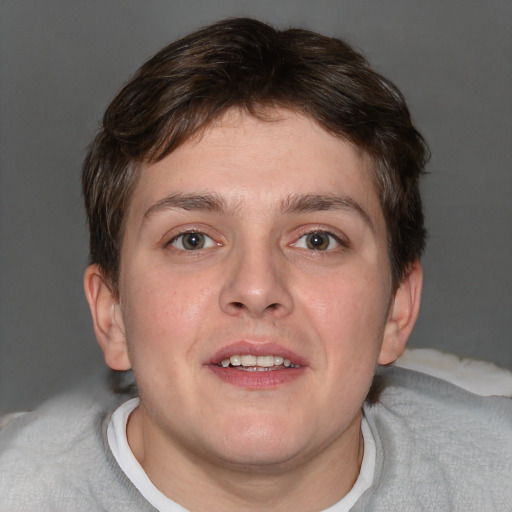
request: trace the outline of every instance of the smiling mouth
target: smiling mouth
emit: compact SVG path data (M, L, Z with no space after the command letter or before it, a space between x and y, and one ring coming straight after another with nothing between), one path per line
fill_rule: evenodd
M227 358L223 359L218 366L225 368L231 368L242 371L251 372L261 372L287 369L300 368L299 364L294 363L289 359L284 358L280 356L264 355L265 356L243 355L234 355Z

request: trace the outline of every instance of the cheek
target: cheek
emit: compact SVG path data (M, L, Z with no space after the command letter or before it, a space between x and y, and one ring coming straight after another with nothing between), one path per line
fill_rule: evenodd
M196 361L199 348L198 340L204 339L205 319L211 304L211 295L209 287L201 287L192 279L185 279L174 276L172 280L166 276L144 274L144 281L132 281L131 286L126 288L126 296L130 298L123 309L129 358L141 395L149 407L157 407L158 403L153 403L153 396L164 396L175 382L193 382L194 376L190 374L191 362Z
M144 272L143 279L130 279L125 287L125 294L126 300L123 306L123 315L125 319L126 334L129 347L133 352L139 348L150 346L153 350L147 353L157 355L154 350L165 351L187 350L197 337L205 322L206 317L214 299L213 294L214 288L205 284L204 276L200 279L196 276L181 276L164 272Z
M321 284L313 279L309 284L310 294L302 299L305 314L315 326L319 336L323 341L329 364L336 362L342 364L349 359L352 365L364 362L368 357L373 365L373 357L377 358L387 316L390 290L386 282L382 280L381 273L374 270L363 272L354 269L339 274L337 277L332 277Z
M366 326L371 329L376 323L382 326L384 317L386 317L389 291L378 280L378 276L373 273L368 273L362 277L360 273L347 271L337 277L333 277L320 284L313 282L307 287L311 292L309 303L312 309L316 314L325 318L325 326L344 325L343 331L352 326L360 329Z

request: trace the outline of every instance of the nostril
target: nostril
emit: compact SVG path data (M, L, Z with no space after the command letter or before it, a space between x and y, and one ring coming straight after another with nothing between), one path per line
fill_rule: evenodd
M230 308L231 306L233 312L234 311L240 312L249 308L242 302L236 301L234 301L230 303ZM280 306L279 303L272 303L265 307L264 310L268 312L273 312L279 309Z

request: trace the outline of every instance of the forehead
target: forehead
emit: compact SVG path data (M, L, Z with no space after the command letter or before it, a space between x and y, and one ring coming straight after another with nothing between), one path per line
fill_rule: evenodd
M332 135L307 116L283 109L271 111L263 120L237 110L229 111L201 132L188 140L159 162L143 166L132 197L130 211L140 214L168 195L179 193L186 194L213 194L225 196L228 203L254 207L260 203L265 209L273 202L282 205L287 197L308 194L351 197L363 204L371 216L380 216L380 206L372 178L370 157L347 141Z

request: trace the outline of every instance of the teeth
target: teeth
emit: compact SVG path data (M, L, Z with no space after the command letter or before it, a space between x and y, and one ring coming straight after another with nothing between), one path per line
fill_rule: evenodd
M256 360L256 366L261 367L270 367L275 365L274 358L273 356L258 356Z
M256 365L257 358L255 357L257 356L245 355L243 356L241 356L241 365L245 367L251 367Z
M225 368L231 366L235 367L268 369L269 368L283 366L287 368L296 368L300 366L293 363L288 359L278 356L264 355L266 356L240 355L234 355L221 361L221 366Z
M241 357L237 355L233 355L235 356L231 356L228 360L224 360L224 361L228 361L228 365L230 364L233 366L239 366L242 364L241 361Z

